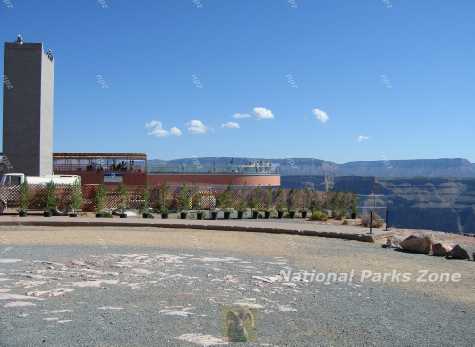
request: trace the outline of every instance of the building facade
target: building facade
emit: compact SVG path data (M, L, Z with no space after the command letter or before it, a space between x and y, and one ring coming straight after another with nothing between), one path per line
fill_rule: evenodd
M24 43L20 36L15 43L5 43L4 54L4 61L3 136L3 153L11 164L10 171L19 172L34 176L53 175L53 124L54 92L54 63L53 54L45 52L41 43Z

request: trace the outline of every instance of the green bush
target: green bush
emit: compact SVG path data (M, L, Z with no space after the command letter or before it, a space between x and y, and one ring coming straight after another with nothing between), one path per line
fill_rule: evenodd
M94 200L96 209L96 213L101 213L105 209L106 195L106 189L104 185L99 185L96 191Z
M21 184L20 189L20 193L19 210L24 212L28 209L29 205L30 196L29 195L29 190L28 185L26 181L25 181Z
M178 209L184 211L189 210L192 204L191 193L190 189L185 185L183 185L180 190L179 192L178 199Z
M149 211L150 203L150 192L148 188L148 186L146 186L143 193L143 201L141 205L140 211L141 213L145 213Z
M332 212L332 216L337 220L343 220L346 216L346 211L340 209Z
M119 207L122 212L124 212L128 207L128 203L129 197L128 192L126 188L123 184L120 184L117 189L117 193L119 197Z
M312 213L311 220L314 221L326 221L328 220L328 216L325 212L317 210Z
M56 188L54 182L50 182L46 184L46 192L45 203L44 203L46 212L47 211L55 211L57 207Z
M70 205L70 208L74 213L82 208L83 199L81 185L79 181L76 181L73 186L72 189Z

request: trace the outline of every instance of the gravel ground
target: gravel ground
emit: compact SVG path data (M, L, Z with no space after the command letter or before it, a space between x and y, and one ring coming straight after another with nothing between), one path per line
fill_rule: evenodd
M260 346L373 345L380 346L443 346L475 346L475 262L446 260L434 257L408 254L382 249L379 245L312 237L215 231L149 229L76 228L69 230L59 228L3 227L0 231L0 346L183 346L218 345L228 343L230 327L252 341L241 345ZM294 275L302 271L319 273L338 272L340 281L310 281L301 277L289 282L284 276L290 269ZM460 273L461 281L445 283L417 282L420 272L426 270L430 273ZM376 281L376 273L393 271L413 274L408 282ZM372 278L362 280L361 273L372 270ZM350 283L340 273L354 273ZM237 321L228 320L230 312L236 316Z

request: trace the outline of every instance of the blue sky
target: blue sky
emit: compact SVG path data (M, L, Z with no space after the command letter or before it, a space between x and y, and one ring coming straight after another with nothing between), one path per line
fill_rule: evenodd
M312 157L339 162L362 160L463 157L475 162L475 20L475 2L471 0L448 1L436 0L201 0L89 0L75 1L53 0L0 0L0 37L2 41L13 41L20 32L27 42L42 42L55 53L55 151L131 151L146 152L150 158L166 159L199 156ZM234 119L235 114L248 115L248 118Z

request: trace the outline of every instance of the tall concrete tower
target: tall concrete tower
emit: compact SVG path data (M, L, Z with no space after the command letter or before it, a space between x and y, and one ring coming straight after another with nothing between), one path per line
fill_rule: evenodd
M20 35L14 43L5 43L4 58L4 88L3 129L3 152L11 164L11 171L24 173L28 175L40 176L53 174L53 111L54 89L54 59L50 50L45 54L42 43L24 43Z

